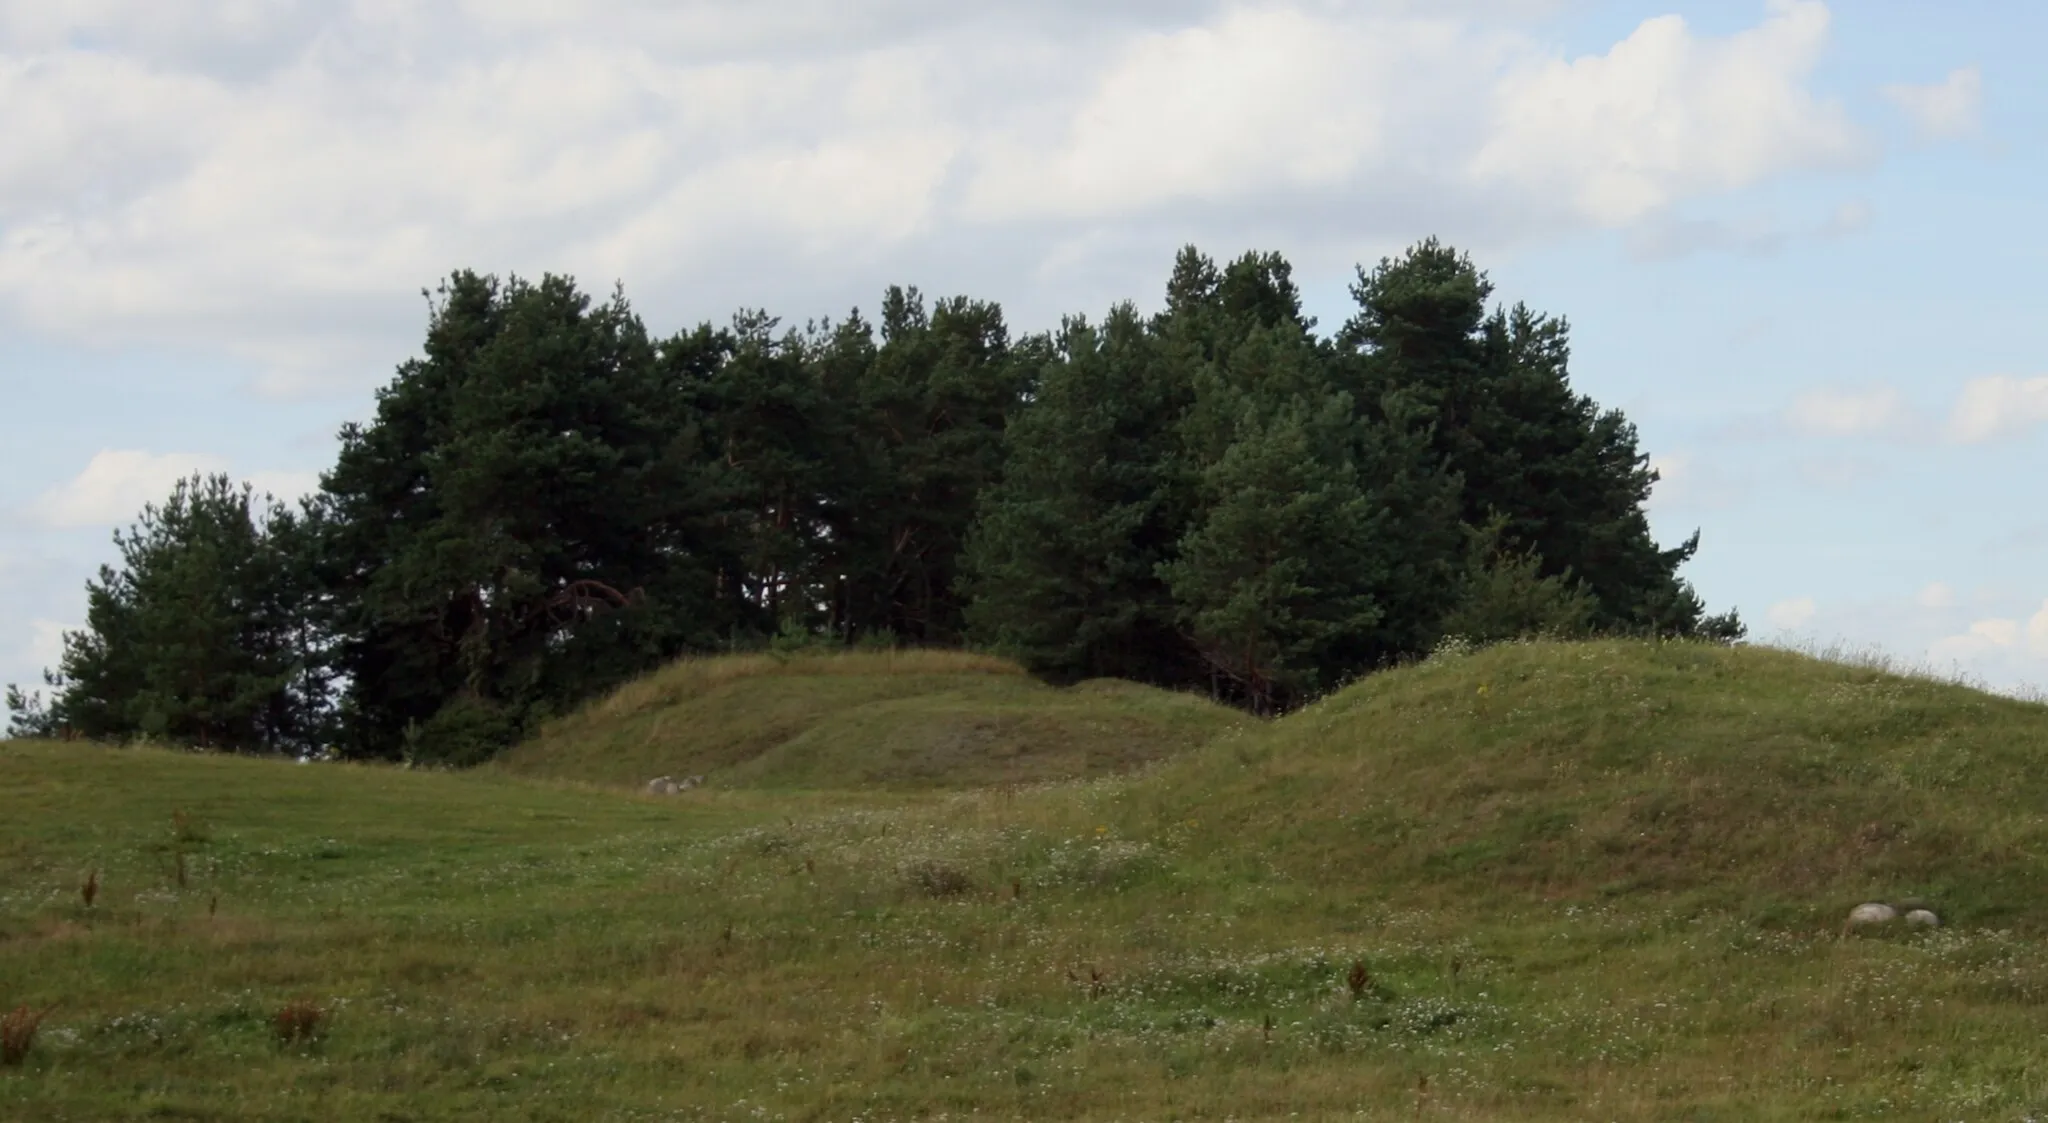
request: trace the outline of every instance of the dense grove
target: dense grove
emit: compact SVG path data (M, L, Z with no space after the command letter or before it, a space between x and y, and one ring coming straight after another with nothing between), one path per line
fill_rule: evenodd
M1007 652L1054 681L1113 676L1208 693L1268 713L1457 635L1479 641L1529 633L1739 636L1735 614L1710 616L1678 571L1698 542L1660 548L1643 513L1654 477L1630 423L1570 388L1566 323L1521 307L1493 307L1490 281L1462 254L1429 240L1357 274L1355 314L1332 336L1317 335L1281 257L1251 253L1222 267L1190 248L1177 258L1161 313L1147 318L1127 304L1014 340L995 304L890 288L873 324L858 314L792 331L761 311L657 339L618 294L595 304L568 279L508 280L457 272L438 290L422 356L400 366L368 423L348 425L319 493L292 508L220 477L190 479L116 539L122 561L90 583L88 624L70 635L46 698L10 687L16 734L155 739L250 751L332 749L349 756L465 765L487 759L550 716L679 654L764 646L966 644Z

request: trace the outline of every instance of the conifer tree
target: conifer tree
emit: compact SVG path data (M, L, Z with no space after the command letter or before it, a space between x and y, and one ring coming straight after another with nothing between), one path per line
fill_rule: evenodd
M1361 268L1352 292L1359 308L1336 340L1349 357L1344 382L1371 404L1397 394L1432 418L1436 453L1463 482L1461 522L1475 530L1499 520L1501 548L1512 557L1536 560L1542 577L1571 575L1593 599L1594 628L1732 637L1742 632L1735 616L1705 618L1699 599L1676 572L1697 548L1697 534L1675 549L1660 549L1652 539L1644 508L1655 476L1638 446L1637 432L1618 411L1604 411L1569 387L1567 324L1519 306L1488 313L1492 284L1467 257L1431 238L1369 271Z
M846 469L855 482L842 507L834 557L841 584L842 624L847 635L887 635L918 643L958 643L965 628L964 603L958 587L962 555L982 490L1001 473L1004 427L1023 399L1029 369L1041 358L1042 345L1032 342L1029 355L1014 354L999 306L961 298L944 299L928 309L917 289L891 288L880 309L881 344L852 392L851 419L857 453Z
M670 510L686 480L693 434L642 326L619 295L595 309L567 278L506 282L459 272L442 289L423 359L407 363L380 396L376 422L345 429L339 462L324 480L324 574L331 586L353 752L465 764L489 756L546 713L680 649L694 615L711 593L709 578Z
M267 496L260 502L250 487L216 474L181 480L165 502L147 506L131 529L115 535L121 566L104 566L88 587L87 626L66 634L59 673L47 677L56 694L32 731L47 735L62 730L97 739L147 737L201 747L253 752L280 752L310 747L321 733L322 687L316 671L317 655L299 610L301 582L297 516Z
M1270 412L1247 404L1229 449L1202 473L1207 510L1180 543L1176 559L1161 565L1184 624L1226 694L1246 702L1255 712L1269 713L1322 683L1333 647L1380 624L1384 614L1373 593L1381 574L1374 565L1375 510L1357 485L1355 467L1347 454L1351 403L1340 393L1312 406L1298 399Z
M1028 667L1056 678L1121 677L1157 682L1185 680L1198 670L1175 626L1169 593L1157 572L1180 533L1170 521L1167 473L1175 453L1173 427L1182 397L1136 310L1127 304L1114 307L1099 328L1077 317L1067 320L1035 383L1031 403L1009 426L1002 480L985 493L968 552L970 636L1018 656Z

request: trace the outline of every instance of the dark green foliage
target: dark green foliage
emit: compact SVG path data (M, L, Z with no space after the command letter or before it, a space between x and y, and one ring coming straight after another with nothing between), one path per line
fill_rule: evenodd
M1156 569L1169 558L1180 533L1170 493L1176 419L1188 394L1133 308L1114 307L1099 329L1076 317L1065 325L1035 384L1032 402L1007 432L1007 457L1001 482L983 494L982 512L968 556L971 600L967 614L975 636L1057 679L1119 677L1158 682L1180 681L1200 672L1191 646L1178 634L1170 594Z
M696 427L685 399L664 383L688 358L660 355L620 295L595 308L566 278L504 283L461 272L443 286L423 359L407 363L380 396L376 421L344 429L339 462L323 481L321 561L331 594L331 629L343 638L338 666L349 682L344 704L352 754L389 756L403 748L422 760L460 763L490 755L548 709L636 672L680 648L713 599L713 576L704 554L692 549Z
M1375 511L1359 488L1356 471L1344 452L1350 401L1341 395L1329 398L1313 413L1297 401L1266 419L1248 407L1228 451L1203 473L1206 514L1179 544L1177 559L1159 567L1208 666L1259 713L1316 687L1335 647L1380 625L1386 613L1373 596L1379 575L1374 566Z
M302 520L271 499L260 504L250 489L217 475L182 480L164 504L147 506L135 526L114 536L123 568L104 567L88 587L87 627L67 634L59 673L45 677L58 694L47 708L31 703L17 720L24 732L66 732L93 738L124 739L143 736L211 748L275 752L309 747L318 738L325 690L313 672L316 642L301 610L306 576L299 569Z
M982 488L995 480L1002 468L1004 426L1023 399L1032 366L1043 360L1035 343L1024 355L1013 354L999 307L962 298L941 301L928 311L918 290L891 288L882 302L882 343L851 387L849 406L855 448L849 460L834 466L851 484L837 495L830 603L834 628L849 637L887 631L911 643L957 644L963 634L965 604L959 588L962 557Z
M1505 521L1498 519L1486 527L1472 530L1470 560L1459 600L1439 624L1443 633L1478 645L1523 637L1573 638L1591 633L1597 606L1591 594L1568 573L1544 575L1542 559L1530 552L1512 552L1501 545Z
M1100 333L1071 322L1030 406L1015 423L1004 481L987 496L976 553L976 633L1051 675L1126 674L1169 685L1200 686L1263 710L1286 705L1313 690L1427 647L1457 590L1463 564L1456 484L1430 455L1427 420L1415 407L1379 419L1359 416L1331 351L1312 336L1284 259L1249 254L1221 269L1190 248L1177 259L1164 314L1142 328L1127 310L1114 311Z
M39 692L23 691L17 684L8 684L5 693L5 704L10 712L8 734L10 738L31 738L50 739L62 736L64 732L52 707ZM61 701L64 683L56 674L46 669L43 673L45 687L51 689Z
M1602 630L1694 635L1739 629L1732 616L1704 621L1699 600L1675 572L1697 548L1697 535L1675 549L1660 549L1651 539L1644 507L1656 477L1638 447L1636 430L1616 411L1604 411L1568 386L1568 325L1522 307L1486 312L1492 284L1466 257L1431 239L1359 276L1353 292L1360 308L1337 338L1349 357L1347 381L1370 402L1385 402L1393 394L1420 405L1433 420L1435 452L1463 480L1462 521L1477 528L1501 519L1501 547L1517 555L1538 557L1545 577L1572 573L1595 600L1592 624Z
M1522 308L1490 309L1491 283L1462 255L1432 240L1358 275L1358 312L1334 338L1317 337L1283 257L1249 253L1221 267L1190 247L1177 257L1159 316L1118 305L1098 324L1070 318L1058 333L1012 340L998 306L960 297L929 303L914 289L887 289L874 326L859 315L789 331L764 311L655 340L618 293L596 304L569 280L451 275L433 302L424 348L379 394L373 419L343 428L339 458L305 511L257 507L224 479L189 482L120 541L124 561L92 583L90 626L70 639L49 700L9 687L15 735L149 736L250 750L338 747L344 754L459 766L488 759L550 716L680 654L738 648L977 644L1005 650L1048 679L1119 677L1210 692L1266 713L1428 650L1442 638L1621 632L1738 638L1740 619L1708 616L1678 570L1698 545L1657 546L1643 510L1655 477L1628 421L1570 388L1566 323Z

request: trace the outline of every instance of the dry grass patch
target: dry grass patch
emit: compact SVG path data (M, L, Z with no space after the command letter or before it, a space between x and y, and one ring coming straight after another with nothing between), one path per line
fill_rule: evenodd
M14 1066L22 1064L33 1046L38 1029L54 1006L38 1010L22 1004L0 1018L0 1065Z

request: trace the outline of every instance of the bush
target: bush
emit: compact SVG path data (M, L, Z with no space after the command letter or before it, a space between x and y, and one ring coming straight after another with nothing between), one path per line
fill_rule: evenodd
M518 739L522 724L504 707L478 697L459 697L446 705L423 725L409 725L405 732L403 753L406 764L411 767L464 768L485 763Z

